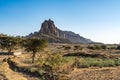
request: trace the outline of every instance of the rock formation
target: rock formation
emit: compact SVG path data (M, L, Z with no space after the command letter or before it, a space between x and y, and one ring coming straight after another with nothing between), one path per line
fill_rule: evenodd
M55 26L53 21L49 19L48 21L46 20L43 22L39 33L42 34L53 35L57 36L57 28Z
M67 43L71 43L69 42L76 43L90 43L94 42L89 39L87 39L83 37L78 34L75 33L71 31L63 31L57 28L54 23L51 19L48 20L46 20L42 23L41 28L38 32L35 32L28 35L28 37L33 37L34 36L42 38L48 39L49 42L54 42Z

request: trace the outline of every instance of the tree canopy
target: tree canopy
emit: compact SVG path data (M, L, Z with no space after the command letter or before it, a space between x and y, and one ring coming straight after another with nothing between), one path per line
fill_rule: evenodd
M24 39L23 46L24 47L26 51L31 52L32 52L33 56L32 57L32 63L34 63L34 58L36 53L41 51L44 50L44 49L47 45L47 41L39 38L27 38L25 41Z
M7 50L9 53L16 47L17 43L17 42L16 38L9 36L4 35L0 35L0 45L1 49Z

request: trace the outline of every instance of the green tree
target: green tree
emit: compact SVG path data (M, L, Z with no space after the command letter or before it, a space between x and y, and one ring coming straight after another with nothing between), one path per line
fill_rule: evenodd
M1 49L7 50L9 54L10 53L11 53L12 50L16 47L17 43L17 41L15 37L7 36L0 36L0 45Z
M47 41L42 39L36 38L27 38L27 39L23 41L23 47L24 47L26 51L31 52L32 52L32 63L34 63L34 59L37 52L44 50L44 49L47 45Z

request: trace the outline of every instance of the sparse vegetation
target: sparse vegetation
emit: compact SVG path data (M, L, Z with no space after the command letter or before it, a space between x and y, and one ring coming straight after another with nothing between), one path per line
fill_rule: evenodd
M120 50L120 45L119 46L118 44L117 49Z
M91 54L80 52L76 52L78 53L69 53L62 56L70 57L69 56L81 57L85 57L98 58L108 58L110 56L106 54Z
M75 45L74 48L75 51L78 51L84 49L79 45Z
M78 58L76 59L75 57L71 57L73 60L74 61L72 66L76 67L77 68L83 68L96 67L112 67L120 65L120 59L116 60L117 59L108 59L94 58Z
M88 45L83 44L78 45L74 44L71 45L67 44L63 45L58 44L56 45L53 44L49 46L49 43L47 49L44 47L46 47L47 42L44 40L37 38L27 38L15 37L11 37L4 35L1 36L3 37L0 37L1 41L3 40L8 41L5 43L8 43L10 38L10 44L15 41L14 45L8 45L11 47L11 51L15 49L16 48L20 49L19 48L23 50L28 51L21 55L22 56L18 58L16 57L10 57L12 62L8 62L10 66L9 68L13 70L14 71L23 73L31 76L31 75L40 79L41 80L50 80L48 79L55 80L62 80L64 76L64 79L66 80L68 79L67 75L71 74L71 72L75 69L81 70L82 68L87 69L94 67L94 68L96 67L101 69L104 67L113 67L120 66L119 52L119 47L118 45L117 49L110 49L112 52L108 54L107 53L109 49L107 49L115 46L99 45L94 44ZM5 45L4 43L5 48L2 48L2 44L0 49L7 50ZM2 58L0 62L1 66L3 64L2 60L5 58ZM81 52L82 48L83 49L86 48L85 51L86 49L85 53L84 51ZM112 54L115 50L117 54L117 55ZM32 53L32 57L31 59L31 55L28 53L30 52ZM22 46L24 48L22 48L18 46ZM8 61L7 57L6 59L5 57L6 61ZM13 63L13 65L10 64ZM4 39L1 38L3 38L4 36ZM33 63L30 62L32 61ZM35 57L36 55L36 59ZM44 49L45 48L45 51Z
M64 48L64 50L68 50L68 52L71 48L71 46L63 46Z
M107 49L107 46L105 45L101 45L101 49L107 50L105 49Z
M102 47L98 45L90 46L90 45L86 48L94 50L100 50L101 48Z

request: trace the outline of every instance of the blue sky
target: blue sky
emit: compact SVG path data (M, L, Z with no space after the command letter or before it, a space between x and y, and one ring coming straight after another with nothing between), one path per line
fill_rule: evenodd
M56 26L61 29L64 30L69 30L78 33L82 36L89 38L94 41L106 43L120 43L120 35L119 37L120 31L120 0L0 0L0 33L3 33L11 35L27 35L32 32L37 31L39 31L42 22L46 19L50 19L54 20Z

